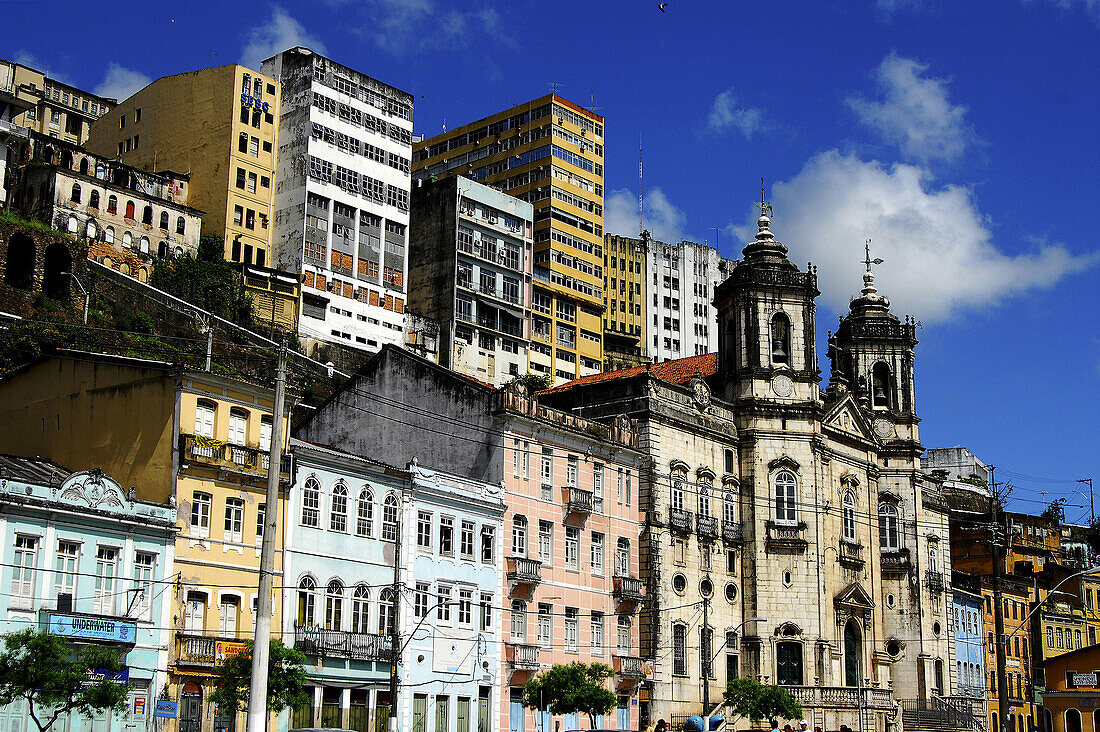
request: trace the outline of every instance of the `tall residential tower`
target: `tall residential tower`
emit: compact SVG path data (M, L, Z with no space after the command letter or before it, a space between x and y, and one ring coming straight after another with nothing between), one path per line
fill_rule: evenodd
M551 377L557 383L600 372L603 355L603 288L604 118L552 93L417 143L414 152L414 178L427 179L461 175L499 188L534 205L534 275L532 301L534 314L530 367L533 372Z

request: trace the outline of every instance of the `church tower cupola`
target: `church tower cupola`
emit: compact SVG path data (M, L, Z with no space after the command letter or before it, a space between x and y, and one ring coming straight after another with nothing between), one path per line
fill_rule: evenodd
M865 246L863 286L859 296L851 300L849 313L841 318L837 332L829 336L830 380L827 395L828 401L835 401L850 391L861 405L873 415L879 436L884 439L890 437L916 440L916 423L913 376L916 322L907 315L903 321L891 313L889 299L877 290L872 268L885 260L870 257L870 239Z
M810 265L805 273L787 258L788 248L776 239L771 229L772 209L762 191L756 236L742 249L742 259L736 263L730 276L716 289L715 297L720 335L719 361L720 393L729 401L752 399L766 402L801 403L817 400L820 379L815 348L814 327L816 287L816 271Z

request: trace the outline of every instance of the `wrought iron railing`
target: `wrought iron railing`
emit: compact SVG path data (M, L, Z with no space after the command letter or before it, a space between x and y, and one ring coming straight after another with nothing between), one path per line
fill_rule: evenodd
M692 516L691 512L678 509L670 509L669 516L669 525L670 529L684 533L690 533L692 529Z
M743 526L739 523L728 521L723 521L722 528L722 537L723 541L729 544L737 544L744 542L744 535Z
M699 514L696 518L697 532L700 538L704 540L712 540L717 538L719 534L719 526L717 518L710 516L706 516Z
M622 599L639 601L644 598L644 587L642 579L628 576L617 575L613 578L614 584L614 595Z
M645 676L640 658L631 656L613 655L614 669L616 674L624 678L633 679L641 679Z
M392 641L391 636L371 633L330 630L315 626L307 626L295 625L295 648L307 655L323 658L344 658L354 660L374 660L391 661L393 656L392 651Z
M258 473L266 473L269 465L269 454L267 450L219 441L183 433L180 437L181 462L194 462L219 467ZM289 476L290 468L290 457L283 455L280 466L280 474Z

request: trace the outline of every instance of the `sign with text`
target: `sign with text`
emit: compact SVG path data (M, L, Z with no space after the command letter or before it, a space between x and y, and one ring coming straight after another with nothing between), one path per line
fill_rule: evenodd
M1094 671L1093 673L1076 673L1072 675L1072 682L1074 686L1081 687L1093 687L1097 686L1097 675Z
M220 640L215 643L215 666L222 666L227 658L240 654L247 648L247 644L242 642L222 641Z
M146 703L146 698L142 696L138 696L133 699L134 712L135 716L144 716Z
M90 640L134 644L136 640L136 623L107 618L51 613L48 619L47 629L49 634L57 635L79 640Z
M177 711L178 703L174 701L158 700L155 706L154 716L158 718L175 719L177 715Z

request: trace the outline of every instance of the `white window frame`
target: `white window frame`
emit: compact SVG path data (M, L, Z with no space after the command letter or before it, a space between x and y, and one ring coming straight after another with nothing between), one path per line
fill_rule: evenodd
M775 518L776 524L787 525L796 525L798 521L797 498L797 481L793 473L787 469L776 474L773 480L773 489Z

